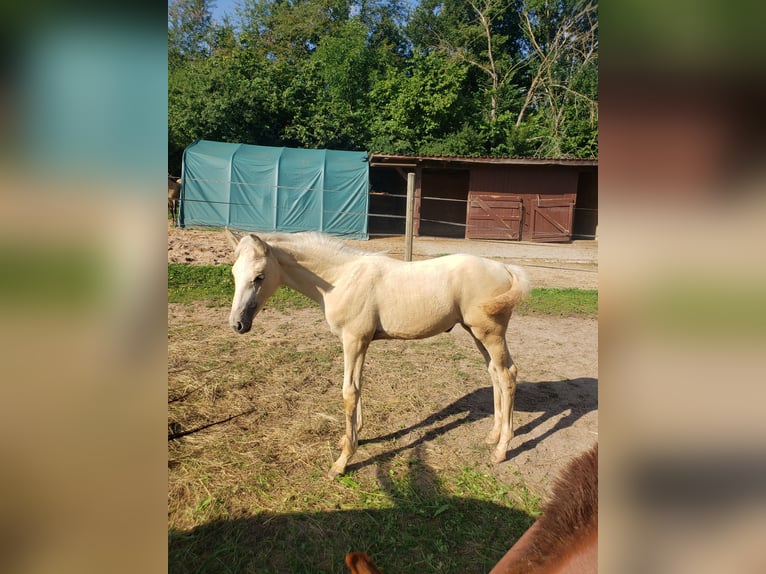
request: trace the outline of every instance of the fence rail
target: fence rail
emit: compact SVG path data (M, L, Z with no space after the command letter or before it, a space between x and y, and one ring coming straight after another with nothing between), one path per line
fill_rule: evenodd
M389 199L402 200L401 214L393 213L373 212L369 208L367 212L355 211L322 210L323 214L334 215L363 216L373 220L390 220L396 224L397 231L385 230L381 225L375 226L376 231L369 231L369 235L378 237L406 235L406 229L408 221L406 210L407 195L376 191L369 193L369 203L374 200ZM302 187L254 184L246 182L233 182L210 179L193 179L193 181L234 184L271 190L277 189L296 190L306 192L321 191L312 187ZM247 206L252 204L239 201L216 201L188 198L182 193L182 201L189 203L203 203L213 205ZM421 217L418 220L423 223L448 226L452 228L465 228L469 226L466 221L460 222ZM467 212L468 199L421 196L419 201L438 202L453 204L457 203L464 204ZM275 203L270 203L262 207L271 211L283 209L288 211L294 208L297 202ZM487 232L492 231L507 232L509 228L502 226L482 225L481 230ZM573 209L575 213L587 213L597 214L599 209L580 207L575 205ZM596 239L596 234L571 233L571 239ZM325 193L335 193L343 190L321 189ZM397 228L403 223L401 230Z

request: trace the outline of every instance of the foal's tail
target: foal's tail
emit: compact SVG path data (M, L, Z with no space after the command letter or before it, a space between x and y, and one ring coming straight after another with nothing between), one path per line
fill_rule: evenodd
M530 291L530 284L526 272L520 267L506 263L505 267L512 280L511 288L505 292L484 303L481 307L487 314L498 318L505 317L505 323L510 318L513 308L528 296Z
M518 266L510 264L506 264L506 268L513 280L511 288L508 293L504 295L508 305L514 307L529 296L530 290L530 283L526 271L522 268Z

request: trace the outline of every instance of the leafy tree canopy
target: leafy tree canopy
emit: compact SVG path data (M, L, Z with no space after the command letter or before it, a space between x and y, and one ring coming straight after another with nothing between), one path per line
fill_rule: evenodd
M598 150L598 33L597 4L589 0L423 0L415 6L403 0L241 0L236 17L220 22L212 19L213 0L168 0L169 120L169 168L178 174L182 150L197 138L261 144L442 155L499 155L597 157Z

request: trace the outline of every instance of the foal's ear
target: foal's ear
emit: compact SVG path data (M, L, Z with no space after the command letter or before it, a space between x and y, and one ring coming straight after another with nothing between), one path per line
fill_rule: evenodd
M249 236L254 240L256 249L262 257L269 253L269 248L268 244L259 238L258 236L251 233Z
M227 239L235 250L238 246L239 242L239 238L233 234L229 229L230 228L226 227L224 228Z

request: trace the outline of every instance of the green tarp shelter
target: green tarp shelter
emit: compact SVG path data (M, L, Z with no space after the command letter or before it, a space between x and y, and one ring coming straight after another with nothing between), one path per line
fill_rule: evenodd
M368 238L368 163L367 152L356 152L259 146L198 140L186 148L183 157L181 202L179 221L180 226L228 226L242 230L295 232L312 230L353 238Z

